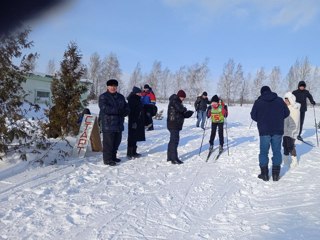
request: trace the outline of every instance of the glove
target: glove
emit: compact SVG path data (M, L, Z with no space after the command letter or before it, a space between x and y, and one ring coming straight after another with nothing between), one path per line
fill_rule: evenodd
M137 123L135 121L132 125L132 129L137 129Z
M184 114L185 119L186 118L190 118L194 112L190 110L187 110Z
M310 103L313 105L315 105L316 104L314 100L313 102Z

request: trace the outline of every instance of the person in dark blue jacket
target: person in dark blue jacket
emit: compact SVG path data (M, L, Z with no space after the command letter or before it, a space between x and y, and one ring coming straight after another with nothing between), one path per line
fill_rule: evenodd
M101 129L103 133L103 160L104 164L112 166L116 165L116 162L122 161L116 157L117 151L122 139L122 132L124 129L124 119L129 113L129 107L123 95L117 92L118 81L114 79L107 80L107 91L99 96L99 106L100 110L99 115L101 123Z
M290 112L288 108L282 98L278 97L276 93L272 92L268 86L263 86L261 89L261 94L259 98L255 101L250 114L252 119L257 122L258 129L260 138L260 145L259 162L261 173L257 176L265 181L269 181L268 166L269 160L268 156L270 145L273 153L272 162L272 173L273 181L278 181L280 173L280 166L282 162L281 145L282 137L284 133L284 119L289 116Z

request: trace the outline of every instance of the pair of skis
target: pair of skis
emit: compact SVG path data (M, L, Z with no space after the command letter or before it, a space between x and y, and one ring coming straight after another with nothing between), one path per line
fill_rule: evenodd
M223 152L223 148L221 151L219 148L217 148L210 150L209 148L209 152L206 159L206 161L207 163L212 154L215 150L219 149L218 154L215 155L214 160L215 161L217 161L219 157L220 157Z

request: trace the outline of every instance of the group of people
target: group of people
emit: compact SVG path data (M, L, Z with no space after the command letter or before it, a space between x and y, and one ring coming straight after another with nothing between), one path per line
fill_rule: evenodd
M288 92L284 95L284 99L281 98L267 86L263 86L260 91L261 94L254 103L250 114L253 121L256 121L259 133L260 142L259 165L262 172L257 176L265 181L269 181L269 159L268 157L270 145L273 153L272 160L272 175L273 181L278 181L280 177L280 171L283 158L284 164L293 167L298 164L295 146L295 139L302 140L301 134L303 126L305 114L307 107L306 99L309 99L310 103L316 105L312 96L306 88L306 83L302 80L298 85L298 89L292 92ZM124 127L124 118L128 115L128 136L127 157L134 158L141 156L137 151L137 141L145 141L145 130L149 128L153 129L152 118L155 115L156 109L149 106L155 106L156 100L155 96L150 86L146 84L143 91L139 88L134 86L126 101L123 95L117 92L118 81L114 79L107 80L107 91L99 96L99 100L101 127L103 135L103 158L104 164L113 166L122 160L117 158L117 151L120 144ZM228 116L228 109L222 100L215 94L209 102L207 92L203 92L197 99L194 104L197 115L196 127L200 127L205 130L206 121L210 118L211 126L210 145L209 150L213 149L217 128L219 137L219 151L223 151L224 140L223 131L223 127L225 120ZM182 90L179 90L176 94L172 94L169 99L167 118L167 128L170 133L170 138L167 150L167 160L174 164L182 164L183 162L179 159L177 150L184 119L192 116L194 112L186 108L183 104L187 94ZM281 142L283 147L283 156L281 153ZM291 156L291 164L288 157Z
M280 173L282 161L281 146L281 141L283 148L283 159L284 164L290 167L294 167L298 164L297 159L297 155L295 147L295 139L302 140L301 134L304 122L305 113L307 110L307 98L313 106L315 102L312 96L306 88L306 84L304 81L300 81L298 85L298 89L292 92L287 92L284 96L284 100L278 96L267 86L262 87L260 92L261 94L255 102L250 113L253 120L256 121L259 133L260 143L259 164L261 172L257 177L267 182L269 179L269 160L268 156L270 145L273 153L272 160L272 177L273 181L278 181L280 178ZM291 164L289 160L289 155L291 155Z

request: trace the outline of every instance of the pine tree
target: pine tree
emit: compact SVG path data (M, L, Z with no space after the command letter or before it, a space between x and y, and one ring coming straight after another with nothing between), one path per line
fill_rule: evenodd
M15 143L15 146L22 144L21 140L26 140L31 138L26 122L23 121L25 113L21 107L25 101L24 98L26 94L21 85L22 83L26 81L26 75L28 70L30 69L28 65L24 65L24 68L20 68L13 63L14 59L17 59L21 57L24 50L29 48L33 45L32 41L28 41L28 34L30 33L30 29L26 29L15 32L9 35L1 35L0 40L0 78L1 82L0 87L0 152L6 155L15 139L19 141Z
M79 53L78 46L72 41L69 45L67 50L65 51L63 60L61 63L61 67L60 71L54 79L53 79L51 87L52 95L52 99L54 106L55 111L50 120L55 123L53 128L60 127L62 129L52 129L56 132L63 136L71 134L77 134L79 127L77 124L78 118L78 114L87 103L86 100L81 101L81 95L87 91L86 85L81 84L80 80L84 73L84 68L81 62L82 55Z

